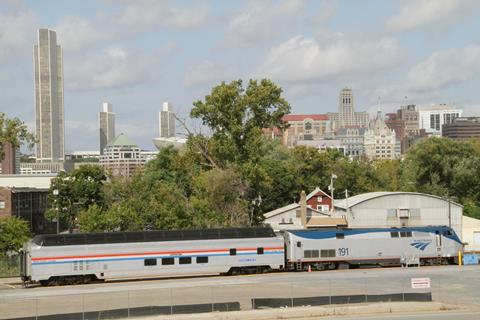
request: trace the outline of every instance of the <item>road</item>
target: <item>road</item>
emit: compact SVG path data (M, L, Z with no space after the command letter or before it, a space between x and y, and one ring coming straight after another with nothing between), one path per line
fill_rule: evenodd
M420 292L431 292L435 301L474 307L480 305L480 266L441 266L404 269L400 268L383 268L292 273L275 273L259 275L222 277L218 276L175 279L161 279L129 281L119 281L75 286L20 288L19 284L8 284L0 285L0 309L9 310L10 315L50 314L61 304L63 313L76 312L80 310L95 311L95 310L158 305L162 306L219 302L239 302L242 310L251 309L251 298L282 298L365 294L369 295ZM412 289L410 280L417 277L427 277L431 279L431 289Z
M422 314L404 314L398 315L390 314L386 317L385 314L380 315L368 316L351 316L345 317L341 316L329 317L322 317L321 320L383 320L387 318L390 320L449 320L453 319L458 320L476 320L480 319L480 312L471 312L459 311L447 312L443 311L443 312L430 313Z

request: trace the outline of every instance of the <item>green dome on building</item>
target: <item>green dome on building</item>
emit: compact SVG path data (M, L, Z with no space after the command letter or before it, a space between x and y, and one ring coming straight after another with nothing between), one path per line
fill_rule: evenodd
M126 135L122 133L121 133L106 145L106 147L138 147L138 145L130 138Z

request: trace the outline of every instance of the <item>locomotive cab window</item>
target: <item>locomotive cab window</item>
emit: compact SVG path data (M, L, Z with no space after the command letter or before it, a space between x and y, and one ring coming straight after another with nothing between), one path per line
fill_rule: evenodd
M235 248L231 248L230 251L230 256L232 256L236 255L236 249Z
M180 257L179 260L179 264L191 264L191 259L192 261L191 257Z
M198 256L200 257L196 257L196 263L199 264L208 263L208 257L206 256Z
M263 255L264 253L264 248L263 247L259 247L258 249L257 247L257 254L259 255Z
M157 265L157 260L155 259L145 259L144 262L144 266L153 266Z
M301 243L299 240L296 244L298 248L299 247L300 248L301 247Z
M174 258L162 258L162 265L173 265L174 263Z
M450 236L452 235L452 231L450 230L446 230L448 231L444 231L443 234L443 235Z

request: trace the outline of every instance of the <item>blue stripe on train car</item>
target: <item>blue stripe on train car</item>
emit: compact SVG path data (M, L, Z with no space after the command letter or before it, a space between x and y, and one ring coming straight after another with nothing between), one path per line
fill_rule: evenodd
M370 233L391 232L404 232L413 231L420 232L431 233L435 234L436 231L440 231L443 236L461 244L461 241L451 228L443 226L439 227L420 227L386 228L370 228L348 229L336 229L314 230L293 230L287 231L293 234L300 237L310 239L321 239L336 238L337 233L342 233L346 236L351 235L366 234ZM452 235L443 234L444 231L452 231Z

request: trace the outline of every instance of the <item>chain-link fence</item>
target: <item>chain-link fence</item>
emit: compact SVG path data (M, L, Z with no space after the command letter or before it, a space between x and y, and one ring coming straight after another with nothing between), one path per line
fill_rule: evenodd
M10 256L0 255L0 278L5 277L15 277L19 276L20 272L20 257L17 255Z
M231 284L226 284L221 277L216 285L192 279L192 283L185 282L175 283L176 288L158 288L123 291L116 291L112 288L109 292L65 295L51 295L50 290L41 290L37 297L29 299L5 298L0 297L0 319L76 319L80 320L91 319L113 319L144 316L243 310L305 306L320 306L342 304L407 301L428 301L453 302L455 297L464 299L467 291L456 290L449 281L444 283L441 276L414 278L407 276L382 278L358 276L354 277L330 279L320 279L313 273L297 273L295 282L290 278L289 282L284 281L281 275L274 275L271 282L264 280L260 283L245 280L242 276L228 278ZM480 296L472 294L472 304L480 304ZM478 286L480 280L476 279L469 285ZM102 291L110 285L106 284ZM418 281L416 285L411 281Z

